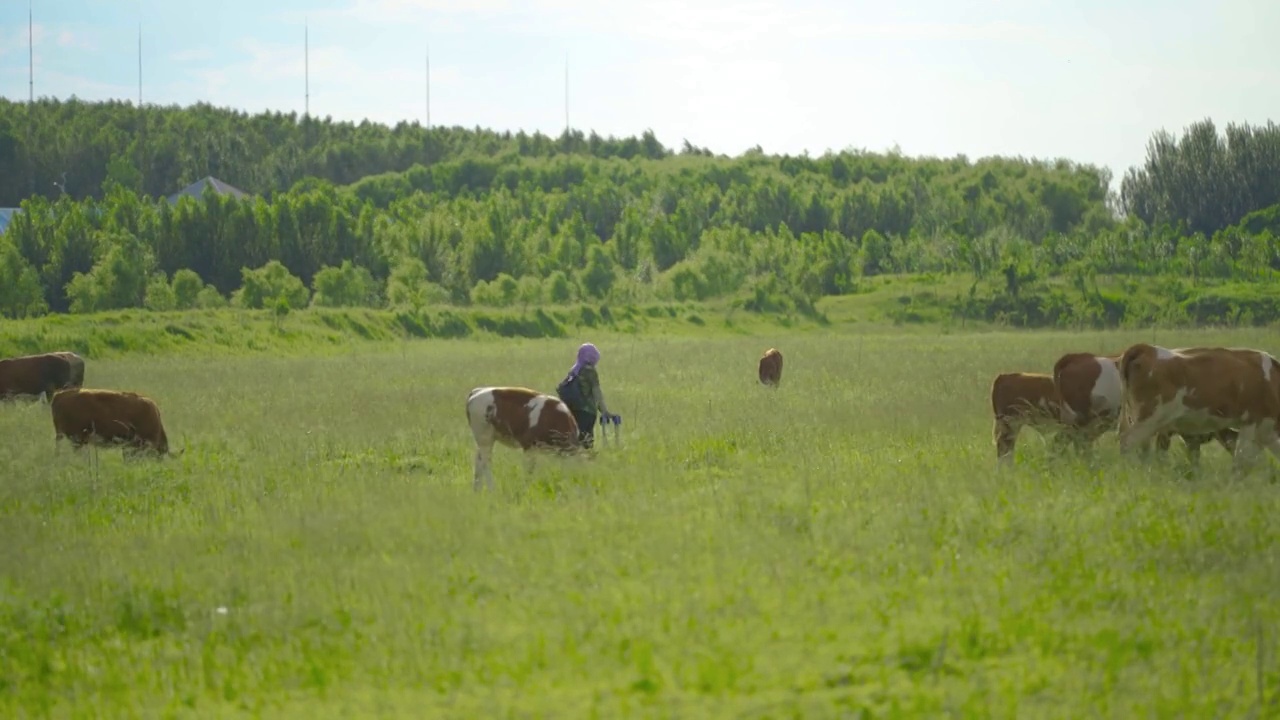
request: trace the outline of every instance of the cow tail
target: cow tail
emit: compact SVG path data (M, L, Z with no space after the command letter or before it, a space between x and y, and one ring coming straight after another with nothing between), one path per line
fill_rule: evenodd
M1119 370L1122 381L1126 386L1130 383L1133 366L1140 354L1145 350L1145 346L1140 345L1136 345L1127 349L1120 359L1119 366Z

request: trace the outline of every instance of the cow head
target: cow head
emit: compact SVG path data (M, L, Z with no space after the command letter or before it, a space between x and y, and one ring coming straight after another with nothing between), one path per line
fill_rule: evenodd
M1147 343L1137 343L1126 350L1120 359L1119 368L1122 381L1127 386L1138 373L1145 371L1150 372L1150 365L1156 354L1155 348Z

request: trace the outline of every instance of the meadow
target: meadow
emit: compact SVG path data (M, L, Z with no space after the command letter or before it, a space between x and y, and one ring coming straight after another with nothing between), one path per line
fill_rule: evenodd
M1263 330L925 333L838 328L646 336L578 331L553 339L479 338L360 343L318 354L129 354L88 361L87 386L134 389L157 399L180 459L125 463L118 452L55 453L48 408L32 404L0 405L0 713L7 717L309 716L508 717L1266 717L1280 715L1280 566L1276 547L1280 489L1260 473L1232 482L1226 452L1208 444L1198 473L1187 472L1177 440L1168 456L1144 463L1118 456L1114 432L1102 438L1092 458L1055 458L1035 431L1023 431L1014 467L998 471L991 436L990 381L1001 370L1045 371L1067 350L1115 351L1134 341L1276 347ZM602 349L601 376L612 408L624 416L621 446L606 446L592 463L543 460L528 478L515 451L495 451L496 492L472 492L473 445L463 414L467 391L485 384L522 384L550 391L588 338ZM774 393L755 383L755 359L772 344L787 356L782 387Z

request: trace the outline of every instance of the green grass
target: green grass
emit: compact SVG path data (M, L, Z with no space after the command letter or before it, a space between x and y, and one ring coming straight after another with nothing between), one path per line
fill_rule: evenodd
M145 355L242 356L248 354L307 356L342 354L358 347L394 347L413 340L487 339L497 337L562 338L572 334L670 336L745 335L770 330L817 328L827 325L822 319L797 315L748 313L724 303L655 303L619 306L583 305L507 309L435 307L419 311L311 308L278 317L270 311L232 309L155 312L139 309L83 314L59 314L20 320L0 319L0 358L47 351L52 347L75 351L90 359Z
M158 400L173 444L188 451L176 461L127 463L103 451L95 474L87 454L54 453L48 409L35 404L0 405L0 717L132 716L675 717L1267 717L1280 711L1280 575L1276 547L1280 489L1260 474L1233 484L1226 453L1206 445L1201 474L1185 477L1178 444L1168 458L1146 466L1118 457L1113 433L1100 441L1094 460L1055 460L1033 430L1022 435L1016 468L997 473L990 433L989 382L1001 370L1046 370L1064 350L1115 350L1152 333L938 335L794 331L756 336L607 337L600 371L610 402L625 417L622 448L609 447L593 464L546 460L526 479L516 451L495 451L496 493L472 493L472 445L462 409L469 388L494 382L553 388L583 338L427 341L320 356L131 355L89 362L87 385L138 390ZM1275 346L1264 332L1160 332L1158 342ZM782 388L772 393L755 384L755 359L770 344L787 354Z

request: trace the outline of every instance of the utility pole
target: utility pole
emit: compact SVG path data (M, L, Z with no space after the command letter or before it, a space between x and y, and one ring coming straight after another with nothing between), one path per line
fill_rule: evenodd
M568 52L566 52L565 69L565 119L566 125L565 127L566 139L568 139L571 126L569 116L569 59Z
M33 41L33 17L32 0L29 0L29 103L27 107L27 131L26 150L28 169L29 193L33 198L36 193L34 174L34 157L35 151L33 141L34 99L34 64Z
M305 95L304 102L304 117L309 117L309 32L307 23L304 19L304 91Z
M431 126L430 109L430 71L429 48L429 44L426 53L426 63L425 61L426 77L426 129L430 130Z
M304 126L303 169L304 176L310 174L311 126L309 111L309 32L307 20L304 19L304 90L305 94L304 105L304 116L303 120Z
M142 39L141 24L139 21L138 30L138 106L139 123L137 168L139 173L139 187L134 190L145 195L146 181L146 158L145 149L146 127L146 115L143 105L142 82L143 73L142 66Z

